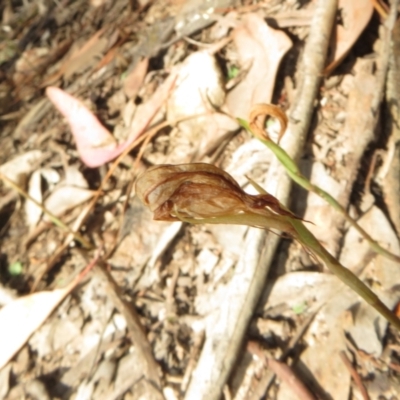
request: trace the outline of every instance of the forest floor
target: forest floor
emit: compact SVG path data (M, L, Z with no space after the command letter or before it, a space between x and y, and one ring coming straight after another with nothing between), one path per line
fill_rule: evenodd
M309 250L283 233L241 225L187 223L173 207L174 221L153 221L153 212L135 194L135 181L152 165L167 164L210 163L229 173L247 194L258 194L252 180L278 199L297 215L330 253L368 285L393 312L400 317L400 136L398 105L400 101L400 26L397 22L397 1L360 0L346 1L318 0L153 0L52 0L32 1L7 0L0 3L0 177L2 181L0 203L0 399L332 399L400 399L400 332L335 276ZM336 199L346 213L340 213L319 196L292 183L271 150L239 125L237 117L249 122L251 109L258 103L276 104L287 117L288 127L278 144L294 159L304 176ZM278 142L279 118L270 117L265 126L271 140ZM170 180L150 184L149 192L167 196ZM349 215L371 236L361 234L349 221ZM196 195L185 202L184 212L196 206ZM219 201L217 193L207 201Z

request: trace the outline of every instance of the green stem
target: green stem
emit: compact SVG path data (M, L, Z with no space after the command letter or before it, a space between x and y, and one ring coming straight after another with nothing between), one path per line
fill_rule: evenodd
M366 232L346 211L331 195L319 187L313 184L305 177L301 173L297 165L284 149L272 141L259 139L259 140L269 148L283 165L291 179L305 189L318 195L326 201L336 210L343 215L343 216L361 235L369 244L375 252L395 262L400 263L400 256L398 256L385 249ZM240 118L239 123L247 130L254 135L251 130L248 123Z
M325 249L308 229L304 225L301 221L286 217L285 218L290 219L291 224L296 232L295 238L321 260L322 260L332 273L334 274L343 282L358 294L398 329L400 330L400 320L378 297L371 289L367 286L353 273L348 269L343 266Z
M235 215L226 215L218 217L208 218L185 218L180 215L177 215L182 221L194 224L201 224L205 223L218 224L234 224L254 226L266 229L275 229L287 233L297 240L325 264L329 270L379 312L384 317L400 330L400 319L380 300L376 294L353 273L338 262L319 242L315 237L300 220L286 216L263 215L252 213L244 213Z

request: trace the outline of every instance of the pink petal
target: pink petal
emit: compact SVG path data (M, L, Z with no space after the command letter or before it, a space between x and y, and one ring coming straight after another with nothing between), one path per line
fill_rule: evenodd
M117 145L114 138L108 130L104 128L97 118L93 114L83 103L61 89L54 87L47 87L46 94L55 106L67 120L70 126L77 145L77 149L83 162L90 167L96 167L101 165L108 161L108 156L106 156L110 151L114 151Z
M173 72L156 91L148 102L141 107L140 112L138 111L131 128L129 137L127 141L118 145L112 135L99 121L89 109L80 101L64 91L55 87L47 87L46 94L55 106L67 120L70 126L77 145L77 150L82 161L88 166L94 168L102 165L114 159L133 143L136 138L142 134L167 98L176 80L176 72Z

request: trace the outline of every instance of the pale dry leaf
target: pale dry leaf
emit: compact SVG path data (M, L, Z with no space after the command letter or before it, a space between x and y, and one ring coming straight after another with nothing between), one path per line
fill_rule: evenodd
M384 213L378 207L374 206L358 220L359 225L371 235L373 239L377 240L382 246L395 254L400 254L400 247L399 240L390 223ZM340 258L341 263L351 269L359 265L360 261L365 257L370 250L370 246L353 227L350 227L344 238L343 247ZM391 292L400 281L400 269L398 263L380 255L376 255L373 263L375 266L373 279L378 280L383 290Z
M227 104L231 114L235 116L247 119L250 109L254 104L271 102L277 71L283 57L292 46L290 38L283 32L269 27L261 17L255 14L248 14L243 17L243 24L235 29L233 33L233 37L237 50L240 64L242 68L250 68L244 79L227 94Z
M131 99L135 98L143 82L147 72L149 60L147 57L144 57L128 75L125 79L123 83L123 90L127 97Z
M81 204L89 200L94 194L94 192L87 189L82 188L74 186L61 186L53 191L44 203L45 208L50 211L53 215L59 216Z
M193 159L193 153L202 154L209 147L215 143L228 132L236 130L238 126L237 122L223 114L215 112L214 107L220 108L225 100L225 90L222 72L214 56L205 51L199 51L188 56L183 63L178 75L176 87L168 101L167 108L168 119L198 116L181 122L178 126L179 130L175 135L171 136L174 149L168 159L168 163L187 162Z
M30 178L28 188L28 194L39 203L41 204L43 196L42 195L41 183L42 181L42 175L40 170L36 170L38 171L34 171ZM39 222L42 212L41 208L31 201L27 199L24 206L25 210L26 218L27 225L31 228L35 226Z
M321 388L334 400L339 400L348 398L351 378L348 369L344 367L339 353L347 349L345 338L345 330L348 326L348 320L352 318L349 309L358 303L359 297L353 291L346 287L333 276L328 276L332 279L331 286L326 288L330 291L329 297L325 297L325 303L318 304L324 304L312 321L304 338L308 346L301 356L301 370L311 377L314 384L310 387L317 393L321 395Z
M88 68L94 63L96 58L100 57L106 49L108 44L108 40L104 37L103 38L99 37L103 34L104 30L105 29L101 29L92 36L83 46L79 48L74 50L70 56L62 66L60 71L62 76L63 73L65 77L68 80L74 73L78 73L84 69Z
M0 311L0 345L0 369L7 364L10 360L26 342L33 333L38 329L51 313L72 289L71 285L61 289L56 289L52 291L46 291L24 296L4 306Z
M379 358L382 354L383 347L382 338L384 337L387 326L387 321L374 309L365 303L359 303L352 309L352 321L353 323L346 326L346 331L359 350L361 350L375 357ZM389 307L391 305L385 302ZM379 297L383 300L382 296Z
M0 173L4 174L8 178L12 181L18 184L23 185L25 176L32 172L35 167L35 163L39 161L42 156L42 152L39 150L32 150L21 155L17 156L11 160L0 166Z
M12 369L12 365L10 364L5 367L1 369L0 370L0 397L1 399L5 399L9 391L10 387Z
M334 44L332 45L333 51L329 58L329 63L324 72L327 74L331 73L343 60L366 27L370 20L374 10L372 0L339 0L339 5L338 7L341 11L341 23L337 22L333 36Z
M147 102L138 106L131 124L128 138L126 146L133 142L138 136L140 136L149 125L157 114L161 107L168 98L173 87L174 87L177 76L177 70L173 69L167 78L156 90Z
M171 96L168 102L168 118L174 119L191 116L197 114L204 113L210 110L210 103L218 107L222 106L225 96L222 73L214 56L206 52L200 51L191 54L184 61L177 78L176 87Z
M47 184L50 188L56 184L60 182L60 174L55 170L56 169L44 167L46 168L41 168L40 171L43 178L46 182Z
M344 366L340 356L340 351L346 351L346 346L343 329L340 324L334 324L329 330L317 333L314 343L308 342L308 346L301 356L301 362L299 365L299 372L311 378L311 385L308 386L321 398L324 394L328 398L334 400L341 400L349 398L350 390L351 378L349 370Z
M123 128L130 127L132 123L135 113L137 106L133 100L129 100L123 107L121 114L122 114L123 124L124 124ZM114 133L116 136L115 130L117 129L114 129Z
M276 281L268 284L266 290L269 293L267 302L263 307L266 313L278 307L282 307L287 310L292 315L294 315L294 310L302 305L308 310L314 310L336 293L337 289L338 281L335 276L321 273L300 271L301 272L291 272L282 276Z
M88 188L88 183L77 165L73 165L75 166L68 166L65 171L65 184L68 185L86 189Z

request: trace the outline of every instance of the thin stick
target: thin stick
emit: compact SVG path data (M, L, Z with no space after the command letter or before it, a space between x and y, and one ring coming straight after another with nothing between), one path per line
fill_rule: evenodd
M360 376L357 371L353 366L344 351L341 351L339 354L343 362L350 373L357 386L359 389L364 400L370 400L370 398L362 381Z
M285 361L288 355L294 348L298 342L303 336L319 310L322 307L318 307L316 311L309 315L299 328L298 328L296 333L291 339L289 343L278 360L282 362ZM255 386L254 392L250 400L259 400L260 398L264 398L269 387L273 381L276 375L273 371L268 371L260 380L256 387Z
M304 384L296 375L290 366L283 362L271 358L267 358L264 354L264 352L260 345L256 342L252 341L247 344L247 350L253 354L257 355L265 364L271 370L278 376L281 381L286 382L292 391L302 400L315 400L314 396Z

